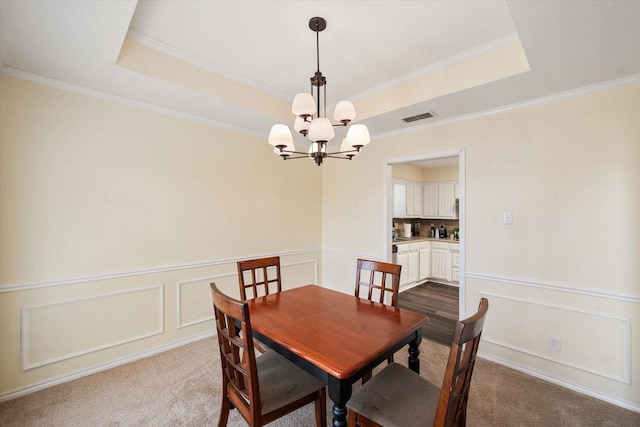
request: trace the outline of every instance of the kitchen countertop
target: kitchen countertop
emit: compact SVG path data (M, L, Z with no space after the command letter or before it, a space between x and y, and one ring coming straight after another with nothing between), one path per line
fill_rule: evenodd
M450 243L459 243L459 239L451 239L450 237L442 238L435 238L423 236L416 236L418 237L404 238L396 239L391 242L396 245L401 244L415 243L417 242L430 241Z

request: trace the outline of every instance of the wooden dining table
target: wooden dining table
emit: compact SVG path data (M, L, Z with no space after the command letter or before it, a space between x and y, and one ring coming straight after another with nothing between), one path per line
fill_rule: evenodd
M403 347L409 345L409 367L419 374L419 345L422 339L421 326L428 321L426 316L404 309L395 308L315 285L307 285L258 298L248 301L251 321L254 337L326 383L329 396L333 402L333 427L347 427L347 402L351 396L352 385L364 375Z

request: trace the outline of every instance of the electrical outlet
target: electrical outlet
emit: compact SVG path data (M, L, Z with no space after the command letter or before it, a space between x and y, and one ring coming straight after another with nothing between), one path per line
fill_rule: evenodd
M561 350L561 341L560 337L548 336L548 348L553 351L560 352Z

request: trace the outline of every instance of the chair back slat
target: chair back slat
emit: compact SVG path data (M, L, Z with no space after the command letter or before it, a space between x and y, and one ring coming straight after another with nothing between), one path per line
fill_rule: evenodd
M254 347L248 307L246 303L234 300L221 293L214 283L210 283L213 300L215 320L223 374L223 391L229 398L246 419L253 419L260 414L260 398Z
M280 292L282 288L280 265L280 260L279 256L273 256L264 258L240 261L237 263L240 292L240 296L242 300L253 299L258 297Z
M364 294L363 289L366 289L366 299L395 307L397 307L401 268L400 265L382 262L359 259L357 259L357 267L355 289L355 296L362 298L361 293Z
M439 399L434 425L441 426L464 426L466 422L466 411L471 379L485 319L488 308L488 302L487 298L482 298L477 313L466 319L457 322Z

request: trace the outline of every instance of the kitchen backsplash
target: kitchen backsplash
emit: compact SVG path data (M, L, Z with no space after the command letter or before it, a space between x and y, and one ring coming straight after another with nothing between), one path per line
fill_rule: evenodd
M408 218L406 219L394 219L393 222L395 225L395 232L397 237L409 237L404 235L405 224L411 224L412 233L415 229L415 224L419 223L419 237L430 237L431 224L433 224L436 228L443 224L447 231L448 236L453 232L454 228L459 227L459 220L443 219L414 219Z

